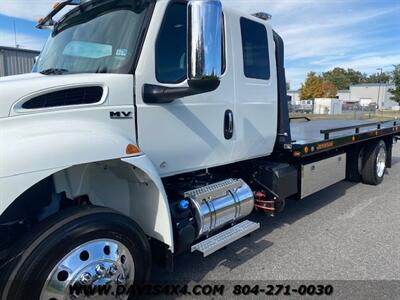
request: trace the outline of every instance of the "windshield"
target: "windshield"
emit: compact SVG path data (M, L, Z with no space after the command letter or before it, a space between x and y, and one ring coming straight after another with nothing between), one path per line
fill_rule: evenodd
M43 50L33 70L45 74L76 73L129 73L132 68L146 16L149 5L147 1L139 0L105 0L100 1L93 1L71 12L56 25Z

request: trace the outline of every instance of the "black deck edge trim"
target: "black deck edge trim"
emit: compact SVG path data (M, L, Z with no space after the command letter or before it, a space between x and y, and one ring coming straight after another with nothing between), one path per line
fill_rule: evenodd
M305 144L293 144L292 154L294 158L303 158L308 157L344 147L345 147L362 142L389 136L396 136L400 134L400 126L398 125L392 127L377 129L370 131L361 133L338 137L327 140L323 140ZM319 150L316 148L320 145L327 145ZM312 151L314 146L316 151ZM297 152L298 156L295 156Z

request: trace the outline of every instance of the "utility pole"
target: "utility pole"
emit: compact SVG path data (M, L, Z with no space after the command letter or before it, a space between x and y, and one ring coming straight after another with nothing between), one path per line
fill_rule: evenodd
M383 68L377 68L377 71L380 71L379 83L378 96L378 100L377 98L378 104L377 102L378 106L378 107L380 110L382 102L380 101L381 95L381 84L383 72Z
M16 22L14 17L13 20L13 24L14 32L14 36L15 48L19 48L19 46L17 42L17 37Z

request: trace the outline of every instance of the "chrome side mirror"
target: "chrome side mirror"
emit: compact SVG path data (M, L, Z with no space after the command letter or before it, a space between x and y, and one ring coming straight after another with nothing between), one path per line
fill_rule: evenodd
M188 65L188 72L187 77L188 83L188 87L171 87L149 84L144 84L142 92L144 102L148 104L164 104L173 102L176 99L209 92L216 90L219 86L223 62L222 56L223 44L222 40L223 30L223 23L222 6L220 0L189 0L188 7L188 41L187 45Z
M188 85L194 89L207 90L214 90L219 86L222 69L222 45L223 24L222 5L220 0L190 0L188 4Z

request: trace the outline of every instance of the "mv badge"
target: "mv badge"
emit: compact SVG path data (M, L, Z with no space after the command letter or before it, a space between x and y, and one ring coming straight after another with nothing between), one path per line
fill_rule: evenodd
M133 117L133 112L129 111L117 111L115 112L110 112L110 119L132 119Z

